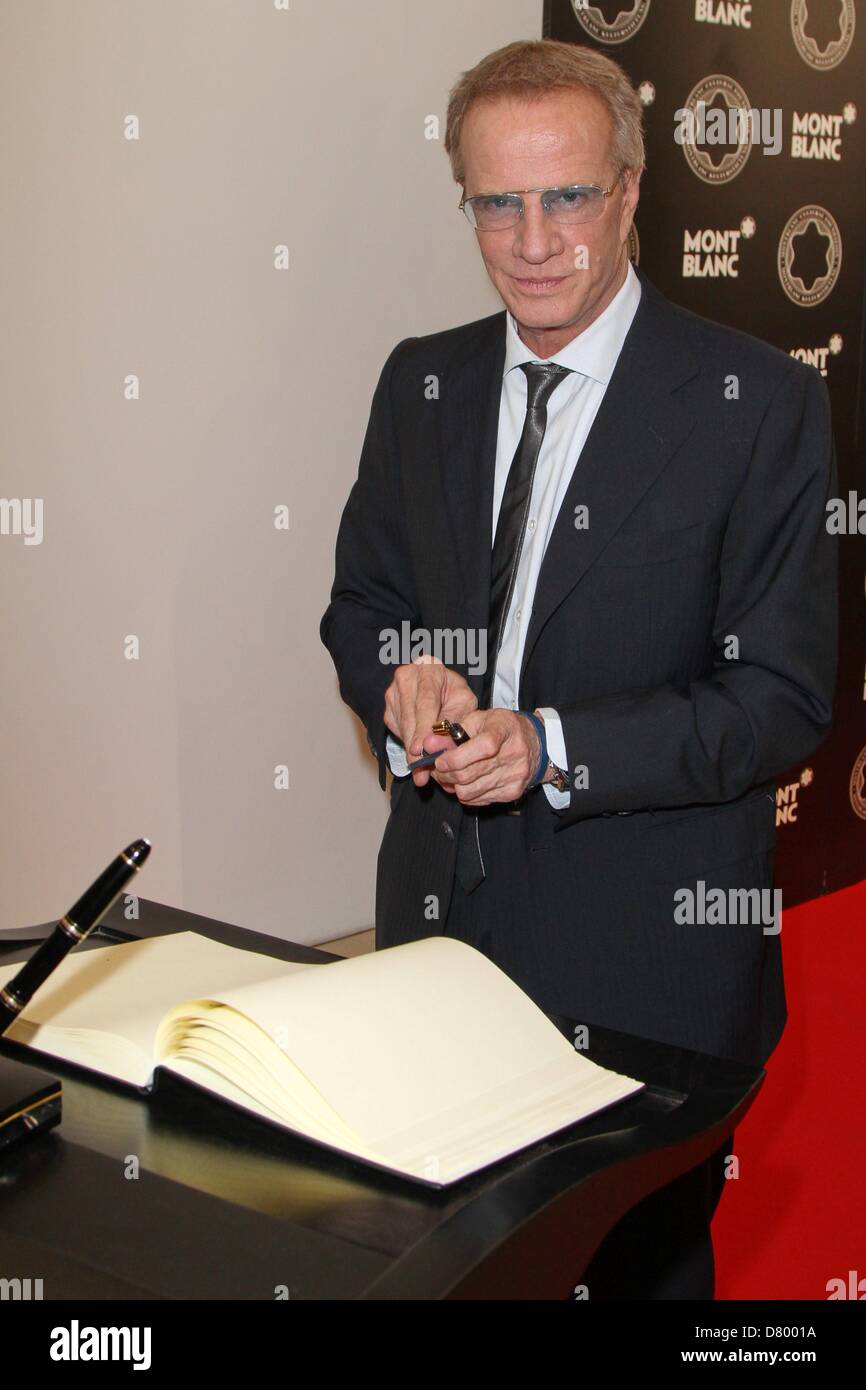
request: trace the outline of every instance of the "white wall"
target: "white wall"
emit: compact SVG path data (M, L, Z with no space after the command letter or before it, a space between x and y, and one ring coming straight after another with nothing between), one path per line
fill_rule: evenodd
M500 307L483 271L441 143L424 139L424 117L443 114L454 79L493 47L541 33L541 0L292 0L287 13L262 0L4 0L0 13L0 157L5 214L1 220L0 498L43 498L43 543L0 534L0 641L2 649L0 928L57 917L127 841L146 834L155 849L136 886L143 896L311 943L369 926L373 916L375 860L387 809L359 724L339 700L335 674L317 633L332 577L337 520L354 478L375 379L397 340L467 321ZM273 508L289 505L290 531L274 530ZM289 765L290 790L274 790L273 768ZM139 375L140 400L124 400L124 378ZM290 247L289 271L273 268L278 243ZM140 659L124 658L127 634L140 638ZM140 139L123 138L128 115L139 117ZM334 214L323 211L335 186Z

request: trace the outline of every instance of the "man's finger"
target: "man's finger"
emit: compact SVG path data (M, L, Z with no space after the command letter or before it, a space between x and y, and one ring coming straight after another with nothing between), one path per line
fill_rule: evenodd
M410 762L420 756L425 737L432 734L432 725L441 718L441 700L444 681L444 667L427 666L419 668L413 714L414 724L410 734L410 741L407 746Z
M471 737L466 742L450 749L437 764L437 769L448 774L458 772L478 764L485 763L497 758L505 741L505 736L499 736L490 730Z

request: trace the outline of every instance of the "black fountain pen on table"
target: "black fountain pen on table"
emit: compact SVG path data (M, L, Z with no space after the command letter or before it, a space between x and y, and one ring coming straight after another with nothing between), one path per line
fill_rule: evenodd
M72 949L87 937L109 910L134 874L140 869L150 853L151 845L146 839L139 839L122 851L60 920L49 938L42 943L12 980L0 990L0 1036L13 1023L40 987ZM0 1057L0 1152L22 1139L48 1130L59 1122L61 1111L61 1086L59 1081L28 1066Z

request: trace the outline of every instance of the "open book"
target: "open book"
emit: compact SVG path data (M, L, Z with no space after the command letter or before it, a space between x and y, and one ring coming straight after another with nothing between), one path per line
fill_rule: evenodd
M70 954L3 1036L150 1093L162 1068L289 1131L387 1170L437 1187L452 1183L641 1089L643 1083L602 1068L581 1055L511 979L479 951L450 937L432 937L340 961L298 965L215 942L192 931ZM0 967L0 988L12 979L21 965Z

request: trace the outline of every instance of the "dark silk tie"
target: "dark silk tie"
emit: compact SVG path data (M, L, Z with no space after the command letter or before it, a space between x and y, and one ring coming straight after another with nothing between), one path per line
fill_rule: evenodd
M569 373L569 369L556 364L526 363L520 365L527 378L527 406L522 434L508 474L499 511L491 559L491 582L487 650L488 662L479 709L490 708L497 659L516 579L528 516L534 475L546 428L548 401L555 388Z
M529 511L534 476L547 424L547 406L553 390L570 372L558 364L526 363L520 365L527 378L527 404L523 431L508 474L498 516L491 560L491 583L487 651L487 666L479 709L490 708L497 659L515 583ZM464 814L461 821L456 868L457 877L465 892L472 892L485 877L479 846L477 809L473 814Z

